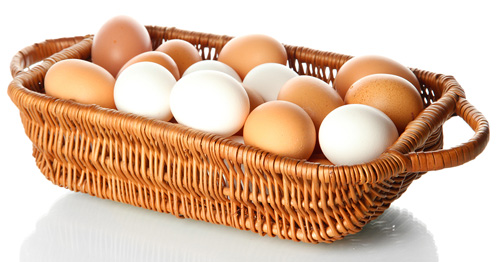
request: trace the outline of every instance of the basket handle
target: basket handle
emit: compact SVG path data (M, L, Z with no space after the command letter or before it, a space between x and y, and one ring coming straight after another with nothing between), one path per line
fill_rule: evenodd
M461 165L476 158L485 148L489 139L489 124L483 115L463 97L459 96L456 101L455 114L462 118L474 131L475 133L469 141L458 146L448 149L443 149L434 151L420 152L411 152L404 155L406 159L406 172L424 172L444 169Z

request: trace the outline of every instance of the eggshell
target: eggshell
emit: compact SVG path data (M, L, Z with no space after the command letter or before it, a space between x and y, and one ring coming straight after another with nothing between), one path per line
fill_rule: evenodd
M117 16L104 23L94 37L91 52L92 62L101 66L107 70L115 77L124 64L138 54L152 50L152 43L148 32L146 28L135 20L127 16Z
M256 108L250 113L244 126L243 136L245 144L253 146L278 155L300 159L308 159L311 155L314 149L316 142L316 132L314 124L308 114L302 108L297 105L287 101L276 100L262 104Z
M315 77L303 75L303 76L294 77L286 82L281 88L277 99L291 102L297 104L307 112L313 121L317 130L319 130L320 125L326 115L336 108L345 104L344 102L337 92L329 85L325 82Z
M180 77L179 71L175 62L171 57L166 54L162 52L156 51L149 51L140 54L134 57L127 62L119 71L118 76L126 68L131 65L135 63L142 62L153 62L159 64L169 70L177 81Z
M323 165L334 165L333 163L328 160L324 154L320 153L313 153L309 159L307 160L310 162L319 163Z
M230 140L241 144L244 144L244 140L242 135L234 135L227 138Z
M257 107L265 102L263 98L254 90L250 88L248 88L243 85L244 88L249 98L250 106L249 112L251 112ZM238 135L243 135L243 127L235 134Z
M420 95L411 83L405 79L396 75L386 74L373 74L364 77L355 82L351 87L346 94L345 101L348 104L365 104L377 108L386 114L395 124L400 134L404 131L408 123L416 118L423 109L423 103Z
M213 70L201 70L183 76L175 85L172 91L170 100L172 112L178 123L203 131L216 134L222 136L228 137L236 133L244 124L249 112L250 103L248 96L241 83L225 73Z
M256 66L266 63L278 63L284 65L287 63L287 54L283 44L271 37L263 34L250 34L235 37L226 43L221 50L218 57L218 60L228 65L238 73L241 79L244 79L247 73Z
M135 114L160 120L169 121L172 117L170 106L170 97L172 89L176 81L174 76L165 68L157 63L149 62L139 62L129 66L120 74L115 83L114 95L116 105L119 111Z
M183 76L185 70L195 63L201 61L202 61L202 57L196 48L190 43L184 40L178 39L173 39L165 42L160 45L156 50L157 51L163 52L170 56L176 62L179 72L180 76Z
M281 89L284 84L290 79L299 76L296 72L284 65L275 63L265 63L257 66L248 72L246 76L243 81L243 85L256 91L266 102L276 100Z
M323 121L320 127L318 138L322 151L329 161L336 165L351 165L367 163L377 158L390 146L397 140L398 136L397 128L388 116L378 109L366 105L356 104L349 104L337 108L328 114Z
M249 98L250 106L250 111L252 111L258 106L264 103L265 102L263 98L254 90L243 85L244 88Z
M203 60L193 64L188 68L185 70L183 76L190 73L197 71L204 70L214 70L222 72L227 74L236 79L237 81L242 82L241 78L239 76L236 71L229 66L219 61L215 60Z
M46 94L54 97L71 100L86 104L96 104L103 107L112 109L116 108L114 102L113 91L115 83L115 79L108 71L101 67L88 61L76 59L67 59L56 63L50 67L46 74L44 81L45 90Z
M406 79L411 82L420 94L420 85L418 79L412 71L398 62L387 57L376 55L363 55L361 56L356 56L344 63L338 71L337 75L334 81L334 87L342 98L344 98L347 91L354 82L363 77L371 74L382 73L397 75Z

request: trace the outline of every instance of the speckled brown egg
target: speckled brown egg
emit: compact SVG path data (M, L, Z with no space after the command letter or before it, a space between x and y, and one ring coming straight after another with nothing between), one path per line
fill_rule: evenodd
M244 143L281 156L290 157L300 159L308 159L313 152L316 142L316 132L314 124L308 114L302 108L295 104L287 101L274 100L262 104L253 110L249 115L245 123L243 133Z
M404 131L408 123L415 119L423 109L423 103L419 93L409 81L401 77L389 74L373 74L364 77L355 82L349 89L346 94L345 99L346 104L365 104L377 108L386 114L395 124L400 134Z
M180 76L184 75L185 70L195 63L201 61L202 57L196 48L192 44L187 41L180 39L173 39L165 42L160 45L155 51L160 51L165 53L170 56L174 60L177 65L179 72Z
M286 65L287 59L287 55L285 47L277 40L269 36L262 34L250 34L236 37L227 42L221 50L218 57L218 61L225 63L235 70L242 79L244 79L247 73L255 67L265 63L277 63Z
M92 62L106 69L115 77L124 64L138 54L152 50L152 43L148 32L146 28L131 17L125 16L116 16L104 23L94 37L91 52Z
M333 85L341 97L344 98L347 91L354 82L363 77L371 74L382 73L397 75L406 79L420 92L420 87L418 79L412 71L395 60L383 56L375 55L363 55L361 56L356 56L344 63L338 71Z

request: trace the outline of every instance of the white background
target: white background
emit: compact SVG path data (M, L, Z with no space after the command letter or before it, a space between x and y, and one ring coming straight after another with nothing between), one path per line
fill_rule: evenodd
M264 261L312 261L321 259L325 261L457 261L498 261L498 186L500 182L498 164L498 104L500 47L498 5L492 1L259 1L102 1L2 1L0 11L2 42L0 65L1 83L4 91L0 96L1 115L0 226L0 261L134 261L231 261L235 260ZM326 245L312 245L259 236L252 233L195 221L181 220L172 216L144 210L71 192L53 185L41 175L31 154L31 143L25 135L17 109L7 95L7 87L11 79L9 65L12 56L23 47L47 39L95 33L106 20L118 14L126 14L146 25L172 26L183 29L236 36L249 33L266 33L284 43L352 55L371 54L385 55L406 65L455 76L466 92L468 99L490 120L491 136L489 146L478 158L462 166L429 173L412 184L409 189L378 222L370 225L361 233L342 241ZM445 147L456 146L470 138L473 132L457 117L445 123Z

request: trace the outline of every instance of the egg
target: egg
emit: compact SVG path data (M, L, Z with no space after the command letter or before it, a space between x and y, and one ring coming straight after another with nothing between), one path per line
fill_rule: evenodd
M201 70L183 76L175 85L172 91L170 103L172 112L177 122L184 125L192 128L226 137L233 136L244 124L249 112L250 104L248 96L241 83L225 73L213 70Z
M127 16L117 16L104 23L94 37L91 52L92 62L103 67L107 70L115 77L124 64L135 56L143 52L152 51L152 43L148 32L146 28L135 20Z
M249 98L250 106L250 111L252 111L258 106L264 103L265 102L263 98L254 90L243 85L244 88Z
M201 70L214 70L222 72L227 74L236 79L237 81L242 82L241 78L239 76L236 71L229 66L219 61L215 60L203 60L193 64L188 68L185 70L183 76L190 73Z
M75 59L66 59L56 63L48 69L44 81L45 92L47 95L63 99L67 99L86 104L96 104L102 107L107 108L115 109L115 106L113 94L115 82L115 79L108 71L101 67L85 60Z
M243 85L247 87L256 91L266 102L268 101L277 100L280 90L285 83L292 78L299 76L295 71L284 65L276 63L266 63L257 66L250 70L246 76L243 81Z
M228 65L238 73L241 79L244 79L249 71L260 64L269 63L278 63L284 65L287 63L287 53L285 47L277 40L267 35L261 34L249 34L247 35L237 36L226 43L222 48L218 56L218 60Z
M310 76L303 75L301 76L295 77L287 81L281 88L277 98L279 100L285 100L297 104L307 112L311 118L317 130L319 130L320 125L326 115L336 108L345 104L344 102L337 92L329 85L325 82L317 78Z
M344 98L347 91L354 82L363 77L371 74L380 73L392 74L397 75L406 79L413 84L414 87L420 92L420 87L418 79L412 71L395 60L383 56L375 55L363 55L354 57L343 64L338 71L334 81L334 87L342 98Z
M241 144L244 144L244 140L242 135L234 135L227 138L230 140Z
M346 104L365 104L377 108L386 114L395 124L400 134L404 131L409 122L415 119L424 107L420 94L418 92L410 82L403 78L395 75L387 74L373 74L364 77L355 82L346 93L345 100Z
M117 79L115 84L114 93L115 102L118 110L124 112L136 114L142 116L165 121L169 121L172 117L172 113L170 107L170 98L173 87L176 82L175 77L164 67L156 63L150 62L139 62L129 66L123 70Z
M187 41L180 39L171 39L161 44L156 50L157 51L163 52L170 56L174 60L177 65L179 72L180 76L183 76L185 70L195 63L203 60L198 50L192 44Z
M257 107L265 102L261 96L254 90L250 88L248 88L243 85L244 88L249 98L250 106L249 112L251 112ZM243 132L243 127L235 134L242 136Z
M324 154L320 153L313 153L309 159L307 160L310 162L319 163L323 165L333 165L333 163L328 160Z
M328 114L323 121L320 127L318 138L322 151L328 160L336 165L351 165L367 163L377 158L390 146L398 139L398 132L396 127L389 117L379 110L370 106L359 104L349 104L337 108Z
M149 51L140 54L134 57L127 62L125 64L120 70L117 76L126 68L131 65L135 63L142 62L148 62L146 61L157 63L168 69L177 81L180 77L179 71L175 62L171 57L166 54L162 52L156 51Z
M290 157L298 159L307 159L312 155L316 142L316 131L313 122L309 116L302 108L295 104L287 101L276 100L263 103L252 111L249 115L244 126L243 135L244 143L281 156Z

